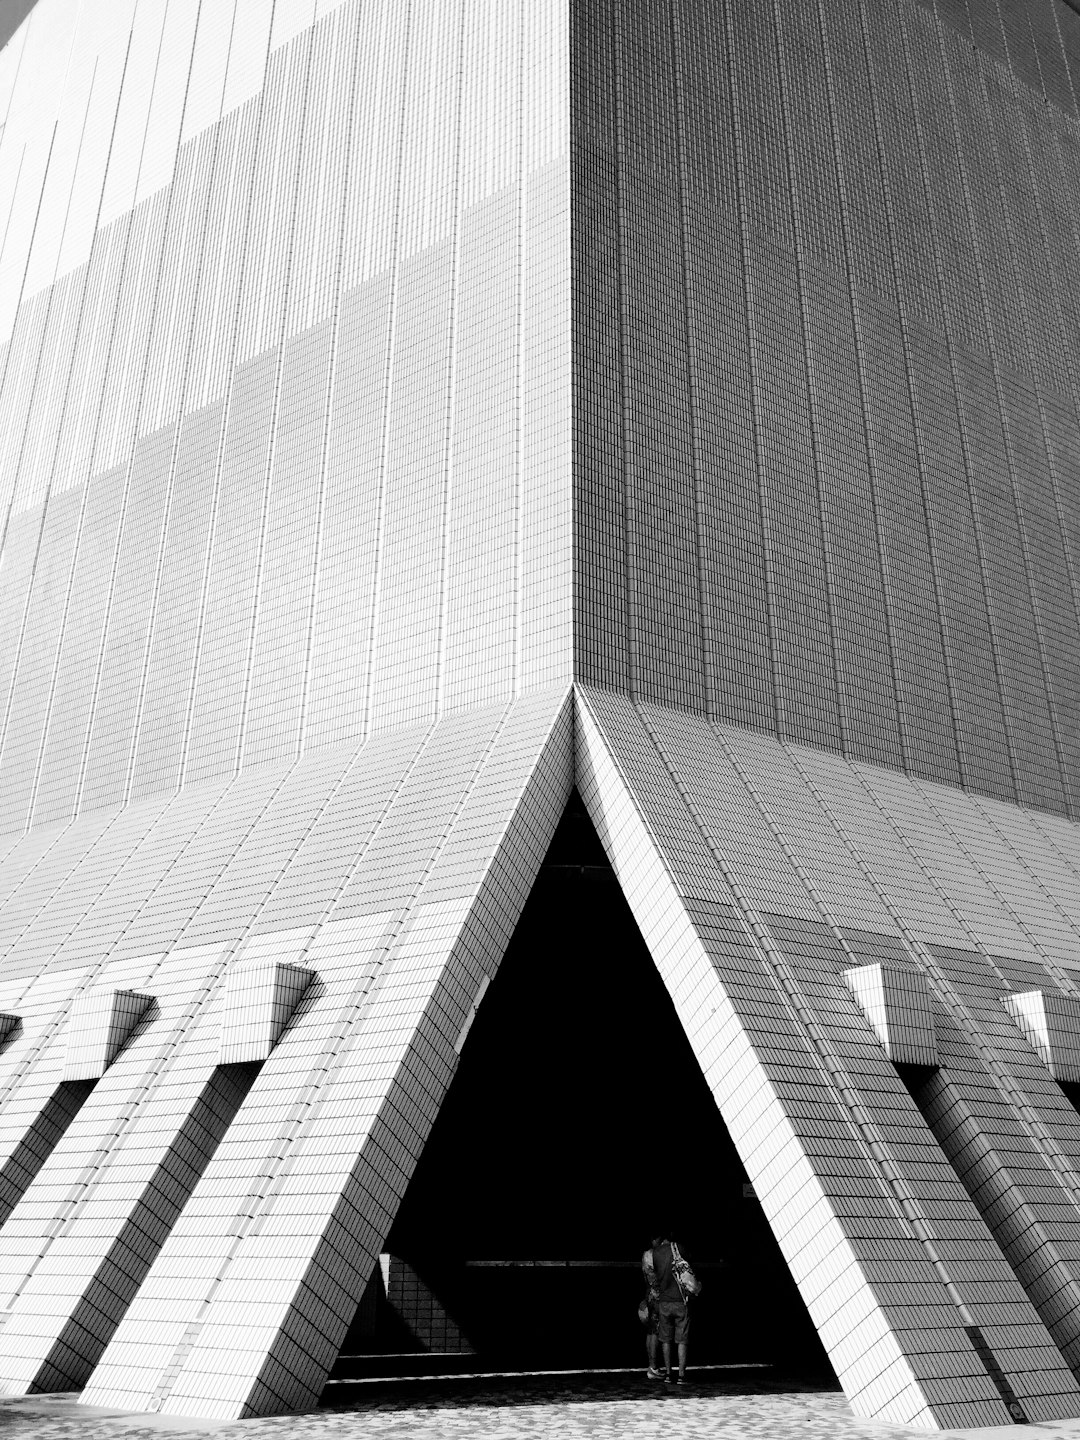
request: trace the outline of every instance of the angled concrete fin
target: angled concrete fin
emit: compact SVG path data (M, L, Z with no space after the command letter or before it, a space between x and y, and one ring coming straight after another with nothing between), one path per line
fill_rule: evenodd
M931 1067L938 1065L936 1035L930 993L925 977L917 970L879 963L845 969L844 979L873 1027L890 1059L897 1064Z
M1003 998L1003 1004L1042 1058L1054 1079L1067 1083L1080 1083L1080 998L1065 994L1055 989L1011 993Z
M67 1043L63 1075L65 1081L97 1080L102 1076L128 1041L135 1028L153 1002L153 996L103 985L77 995L72 1003L67 1033Z
M262 1061L267 1058L288 1024L314 978L314 972L299 966L272 959L241 962L231 969L226 980L223 1000L219 1057L221 1064Z

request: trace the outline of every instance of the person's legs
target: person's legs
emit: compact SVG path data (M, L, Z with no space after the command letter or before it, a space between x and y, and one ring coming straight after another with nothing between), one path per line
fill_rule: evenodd
M645 1301L647 1309L646 1332L646 1346L648 1363L647 1376L651 1379L660 1378L661 1373L658 1368L659 1354L659 1348L658 1327L659 1321L657 1300L651 1295Z
M677 1305L670 1301L660 1300L658 1308L658 1331L663 1355L666 1378L670 1381L672 1377L672 1343L678 1341L679 1337L677 1327L680 1322L680 1310L684 1308Z
M680 1313L672 1317L672 1339L677 1343L679 1376L680 1383L685 1380L687 1357L689 1325L689 1311L685 1300L680 1308Z

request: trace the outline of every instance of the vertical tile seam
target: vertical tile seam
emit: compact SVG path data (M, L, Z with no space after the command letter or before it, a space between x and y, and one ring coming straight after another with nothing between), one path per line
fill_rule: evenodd
M877 93L871 84L870 99L875 144L882 180L882 190L904 363L904 387L910 419L920 491L921 512L932 581L943 668L949 701L954 754L961 785L966 785L970 777L970 760L965 747L960 719L961 709L957 699L956 661L949 639L950 633L944 596L947 587L942 573L941 558L934 534L927 470L926 444L912 380L912 352L908 308L904 300L897 259L898 248L897 231L891 189L887 180L884 160L885 146ZM873 75L866 0L858 0L860 41L868 75ZM936 231L930 226L931 242L935 257L935 279L942 290ZM925 170L920 157L919 181L929 209L929 192L925 183ZM942 316L946 314L945 298L941 295ZM912 96L912 114L919 121ZM860 357L860 388L863 383ZM917 136L917 144L921 144L921 130ZM861 339L856 339L861 352Z
M59 106L57 115L53 122L48 152L42 177L31 235L26 247L18 295L13 313L11 339L14 338L15 328L25 295L26 282L37 236L38 223L51 169L54 148L59 125ZM28 430L34 391L36 387L47 330L47 326L43 324L41 345L35 368L35 376L32 389L26 406L23 439L11 483L11 495L0 538L0 549L5 545L8 527L14 505L25 437ZM104 174L106 175L111 158L112 144L115 137L116 118L119 112L120 98L126 76L127 62L130 51L130 32L118 89L108 154L106 158ZM9 95L9 102L4 121L4 132L10 115L10 107L14 104L15 90L24 55L30 26L27 22L17 69L16 77ZM0 397L4 397L7 373L15 348L9 343L6 348L3 370L0 374ZM89 112L97 68L96 60L91 85L84 114L78 154L81 155L82 138L85 131L86 117ZM74 44L75 29L73 26L65 69L64 83L61 88L61 95L70 73L71 61ZM14 213L18 187L12 195L12 204L5 227L4 238L5 245L0 247L0 258L6 245L6 239L11 217ZM29 143L24 141L19 170L19 177ZM59 262L59 250L58 248L53 277L54 284L57 278L56 272ZM78 156L72 178L72 184L78 168ZM100 217L101 201L102 196L99 194L98 217ZM50 295L46 306L51 309L52 295ZM70 207L70 190L67 203ZM104 176L103 174L102 195L104 188Z
M972 454L967 420L955 358L957 342L948 305L943 312L949 359L955 393L961 445L975 529L980 577L984 595L995 665L1002 697L1002 711L1016 797L1022 804L1026 788L1021 782L1020 748L1014 704L1010 701L1007 671L1002 660L1001 625L994 606L994 587L987 553L985 507L980 498L977 477L980 469ZM961 138L954 82L940 23L936 15L933 30L937 42L949 112L954 149L968 229L971 235L978 297L986 332L988 366L993 376L998 417L1001 423L1006 464L1009 470L1014 513L1016 509L1015 484L991 316L982 251L971 193L971 183ZM1031 613L1043 676L1043 695L1049 709L1044 656L1035 616ZM1063 784L1060 739L1050 715L1058 766L1059 784ZM1030 604L1030 576L1026 555L1024 569Z
M634 507L637 492L632 422L628 403L627 352L632 342L632 321L629 315L626 226L624 195L627 146L625 133L624 74L625 52L621 0L614 0L610 7L611 78L614 95L613 105L616 274L619 332L616 344L619 418L619 457L620 467L618 495L621 503L621 536L623 592L620 597L626 649L624 676L628 691L632 696L639 693L641 685L641 647L638 628L639 598L637 591L637 548L635 544ZM605 528L611 523L604 517Z
M19 478L22 466L22 460L41 368L48 335L48 321L51 314L56 289L59 278L57 272L59 264L59 257L70 216L71 194L74 187L74 180L77 175L86 133L86 125L92 104L97 75L98 62L96 58L80 129L80 135L72 177L72 183L69 189L60 242L57 248L57 258L53 268L53 279L48 288L45 304L46 315L42 325L41 339L35 366L35 372L26 403L23 436L10 481L11 491L5 511L4 525L0 537L0 549L5 544L10 521L15 510ZM21 307L26 275L29 269L37 233L37 226L51 168L52 152L59 126L59 118L54 124L48 159L42 181L37 211L30 240L27 247L23 279L20 285L19 297L16 303L16 315ZM5 351L3 368L0 372L0 397L6 398L5 393L8 367L12 362L15 351L14 345L9 342L14 339L14 323L11 336ZM65 385L62 402L61 417L67 401L67 392L70 385L70 375L72 369L86 287L80 296L79 317L76 322L76 335L72 342L71 353L72 359L68 367L68 380ZM12 195L11 208L5 223L4 236L0 244L0 259L2 259L9 226L16 207L18 180ZM46 485L46 505L51 485L51 470ZM27 146L24 141L19 173L21 177L21 169ZM57 433L57 441L53 448L55 465L55 456L59 449L59 433ZM41 509L44 515L45 504ZM100 215L100 198L98 211Z
M53 708L61 669L65 655L67 624L83 542L84 522L89 503L94 457L97 447L106 399L106 387L103 382L88 444L88 474L81 487L80 505L72 551L72 559L66 578L61 616L57 629L55 650L46 701L41 713L41 724L24 827L29 830L43 764L53 727ZM126 274L133 227L129 222L124 228L115 298L109 326L104 373L108 376L123 300L123 281ZM98 206L99 218L108 177L131 45L132 29L129 33L123 74L118 92L109 149L109 159L105 166ZM77 343L85 308L86 286L81 292L76 334L68 367L68 379L65 385L64 402L65 410L75 364ZM119 549L130 468L125 477L124 494L113 542L113 552L109 591L111 596L112 580ZM0 750L2 756L7 743L11 706L14 699L18 669L13 674ZM51 475L41 512L41 519L34 565L35 573L51 492ZM20 661L32 596L32 585L28 590L19 642L18 652ZM70 800L72 817L77 813L77 790ZM61 436L58 427L53 460L59 452ZM43 349L46 330L43 325L42 344ZM103 616L101 633L104 638L105 625ZM88 735L90 718L88 713L86 721ZM106 601L106 616L108 607L108 595ZM84 734L84 758L86 739Z
M517 35L515 101L517 131L514 161L516 200L514 229L515 241L514 345L513 350L514 381L513 402L515 407L513 452L515 471L513 547L511 566L511 583L513 599L510 694L516 697L520 692L523 666L524 622L523 580L525 529L525 362L526 358L525 301L525 218L526 178L524 170L525 134L526 19L528 0L518 0L516 11Z
M821 452L817 421L820 402L815 390L815 380L806 309L806 289L804 269L805 249L804 220L796 176L789 113L788 80L781 17L783 7L779 0L772 0L773 30L778 80L783 147L794 244L794 268L798 309L814 488L817 501L816 525L814 530L815 548L819 548L824 576L825 603L831 672L830 680L836 715L836 731L842 753L847 754L851 739L845 692L841 680L836 618L835 560L832 555L826 518L828 507L821 475ZM827 54L827 42L823 32L823 49ZM834 124L830 95L830 121Z
M1073 67L1069 62L1069 58L1061 28L1060 17L1057 6L1051 3L1049 8L1054 20L1055 32L1060 47L1063 65L1068 81L1073 100L1073 116L1080 116L1080 98L1078 100L1076 80L1073 73ZM1055 126L1055 136L1057 131Z
M1028 808L1024 812L1046 842L1050 845L1061 862L1080 880L1080 858L1069 853L1062 845L1058 836L1053 833L1053 827L1046 824L1048 813ZM1067 823L1076 834L1077 841L1080 845L1080 822L1069 819ZM1064 817L1053 817L1059 819Z
M237 277L228 352L224 365L225 375L220 436L214 464L214 480L206 542L194 647L188 684L180 759L178 769L177 788L182 789L186 782L198 701L212 567L216 549L221 490L233 403L236 373L235 359L239 336L239 320L242 308L257 165L263 134L266 109L266 82L271 56L270 42L278 0L270 0L270 15L263 64L263 84L256 96L257 116L254 135L251 140L250 165L244 202L240 251L236 263Z
M897 630L898 585L895 576L895 557L890 555L882 512L882 477L872 438L872 407L867 385L868 363L854 277L852 204L845 169L840 157L836 81L823 0L816 0L817 24L821 37L830 125L831 150L841 212L847 304L852 324L863 452L865 456L879 572L881 576L887 647L903 773L914 773L920 746L912 732L912 701L900 679L902 645ZM952 705L940 608L936 604L937 644ZM953 759L960 773L954 722L952 743ZM924 528L928 526L924 495L920 494ZM881 175L888 224L888 187ZM880 149L877 143L875 109L875 147L880 162ZM876 100L871 86L871 106ZM935 571L931 555L931 575Z
M1069 594L1073 614L1080 631L1080 561L1066 521L1062 499L1062 477L1050 438L1050 428L1042 385L1034 379L1032 387L1039 413L1042 446L1051 482L1055 514L1066 564ZM1044 256L1053 291L1063 350L1068 351L1068 316L1059 291L1058 269L1053 260L1050 232L1032 152L1031 134L1025 122L1019 126L1033 192ZM1080 776L1072 775L1062 757L1061 768L1067 816L1074 818L1080 808ZM1080 421L1080 381L1074 369L1069 369L1069 398L1073 417ZM1052 126L1052 152L1062 174L1061 134L1056 126ZM1062 723L1057 714L1052 675L1047 671L1047 689L1051 712L1057 728ZM1069 208L1075 246L1080 238L1074 206ZM1059 22L1056 7L1051 3L1050 8L1058 28ZM1023 513L1018 500L1018 515Z
M392 419L397 387L398 325L403 258L400 253L404 182L404 163L408 90L414 62L415 27L414 0L404 0L404 11L400 88L400 98L397 109L397 134L394 167L392 234L389 247L390 263L390 289L383 366L382 410L379 443L374 555L368 600L368 632L365 650L365 674L361 687L363 709L361 734L372 733L375 713L377 661L380 648L380 623L385 555Z
M928 231L935 262L935 273L942 309L942 334L948 359L951 390L957 421L957 432L964 469L963 480L973 527L980 589L991 645L991 659L1000 708L1013 798L1020 796L1015 740L1007 699L996 623L993 611L976 498L971 479L973 468L956 367L955 348L964 348L953 334L954 327L941 258L937 226L932 223ZM915 129L920 176L929 212L934 213L933 188L929 181L925 136L914 79L915 72L907 29L902 16L897 21L904 57L904 71ZM970 210L965 210L970 227Z
M346 222L352 190L353 142L358 80L361 27L357 22L351 55L349 96L345 121L345 139L343 144L340 213L337 221L336 258L332 287L331 327L327 374L324 395L325 405L319 456L318 498L301 683L300 711L297 728L296 755L301 757L305 752L311 700L315 654L315 624L320 594L319 582L324 540L328 461L337 389L341 326L342 289L345 261ZM345 22L340 18L348 7L343 6L335 12L338 30L346 29Z
M750 251L749 206L745 176L748 168L742 111L741 88L735 54L733 10L744 0L723 0L726 75L731 101L732 128L735 152L735 173L740 245L741 298L747 337L747 357L750 375L750 412L753 436L754 462L754 489L758 532L761 538L765 604L769 639L768 647L769 695L775 733L782 734L786 731L786 704L778 670L777 602L765 478L761 412L763 400L756 356L758 343L754 321L748 260Z
M1065 757L1059 703L1054 694L1053 667L1049 664L1032 559L1032 544L1021 496L1015 437L997 363L992 363L997 403L1001 418L1012 500L1021 541L1021 553L1053 741L1057 757L1065 814L1074 812L1076 800ZM1022 119L1018 127L1024 151L1033 204L1054 301L1053 312L1060 326L1065 323L1054 285L1054 270L1047 242L1036 173L1031 158L1026 125ZM1040 416L1040 439L1053 474L1036 355L1036 341L1027 304L1018 306L1031 372L1029 378ZM1003 182L1003 172L998 149L992 138L998 197L1013 256L1019 254ZM985 134L994 135L989 113L990 98L986 89L984 67L978 64L976 88L984 107L987 124ZM965 159L959 136L955 106L950 104L960 168L965 169ZM1074 582L1070 553L1063 533L1071 598L1076 612ZM992 333L986 288L980 286L988 333ZM1073 404L1075 409L1077 392L1075 370L1070 372ZM940 23L938 33L944 68L948 71ZM981 267L981 248L976 237L976 263ZM1002 20L1002 29L1007 56L1010 42ZM1016 74L1010 58L1008 75L1014 79ZM1022 288L1016 275L1017 293L1022 298ZM979 235L973 223L973 234ZM1055 507L1058 499L1055 486Z
M72 802L72 814L80 813L94 730L102 673L108 648L117 575L124 544L131 488L138 451L139 427L148 379L148 363L152 348L176 191L175 181L180 148L179 135L173 154L172 172L173 180L167 187L151 304L132 420L130 450L125 470L122 498L100 636L93 688L86 714L82 754ZM156 595L163 555L181 425L177 419L171 445L155 563L153 591ZM157 85L168 15L167 3L163 13L147 110L147 128ZM46 741L43 737L28 807L28 821L31 826L44 762ZM181 131L190 89L193 50L188 56L181 107ZM146 149L146 131L144 127L134 185L136 195ZM195 33L198 27L203 0L196 0ZM85 496L89 494L89 476L83 490ZM122 290L123 271L118 296Z
M264 466L255 569L251 590L252 612L243 653L243 684L238 704L237 729L232 758L233 774L243 771L249 721L249 713L260 630L259 626L271 510L274 500L283 380L285 366L287 322L295 259L294 234L309 118L312 57L315 47L314 26L310 24L288 43L294 53L303 50L300 111L296 124L296 150L293 172L288 182L291 190L286 236L280 238L286 257L281 284L280 311L274 344L258 353L276 352ZM282 99L282 123L288 118L286 91ZM295 740L291 750L296 754Z
M450 299L448 323L441 464L441 514L439 526L439 601L435 625L435 683L433 701L434 715L437 721L444 713L445 705L448 634L453 585L453 562L450 539L454 499L455 453L458 395L458 338L460 322L463 219L461 163L465 78L465 47L467 0L458 0L456 84L454 90L454 117L449 127L454 139L453 153L452 214L450 244Z
M145 699L153 659L162 581L168 544L172 533L172 513L178 456L188 414L186 408L199 303L205 270L206 240L214 197L214 186L217 175L222 128L220 120L212 126L213 132L199 245L184 350L184 356L176 405L175 432L170 460L170 470L161 541L149 609L149 620L132 723L133 730L122 794L122 804L130 803L142 740ZM232 49L236 7L234 2L223 69L222 94ZM226 437L224 406L220 417L215 455ZM182 145L179 138L183 129L182 120L179 128L174 172L178 166ZM185 91L185 111L190 85L190 66ZM203 1L199 0L199 14L201 18Z
M689 226L688 203L689 181L684 115L686 92L681 0L669 0L669 23L672 47L672 73L674 85L673 119L678 170L679 214L679 264L683 318L681 335L686 357L686 393L693 486L693 535L697 605L697 657L700 681L698 688L705 713L711 715L717 710L717 687L713 672L713 651L716 644L716 629L712 595L705 573L703 471L700 440L701 428L691 317L691 289L689 273Z

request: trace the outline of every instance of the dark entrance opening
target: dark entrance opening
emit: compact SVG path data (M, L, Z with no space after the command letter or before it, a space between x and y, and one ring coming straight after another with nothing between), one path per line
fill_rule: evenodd
M643 1290L639 1256L655 1232L673 1230L705 1285L692 1306L691 1365L758 1362L831 1378L829 1363L748 1182L727 1131L579 796L573 795L502 964L468 1035L459 1067L385 1246L431 1292L474 1347L471 1368L522 1369L635 1366L644 1363L644 1333L635 1312ZM390 1305L362 1304L341 1355L424 1349Z

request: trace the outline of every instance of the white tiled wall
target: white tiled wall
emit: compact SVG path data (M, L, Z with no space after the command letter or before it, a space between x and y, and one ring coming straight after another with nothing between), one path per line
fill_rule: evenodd
M363 735L570 679L568 41L563 6L464 0L435 4L145 0L91 13L67 0L41 0L4 54L11 96L0 138L0 195L14 195L0 250L0 545L0 832L24 828Z

